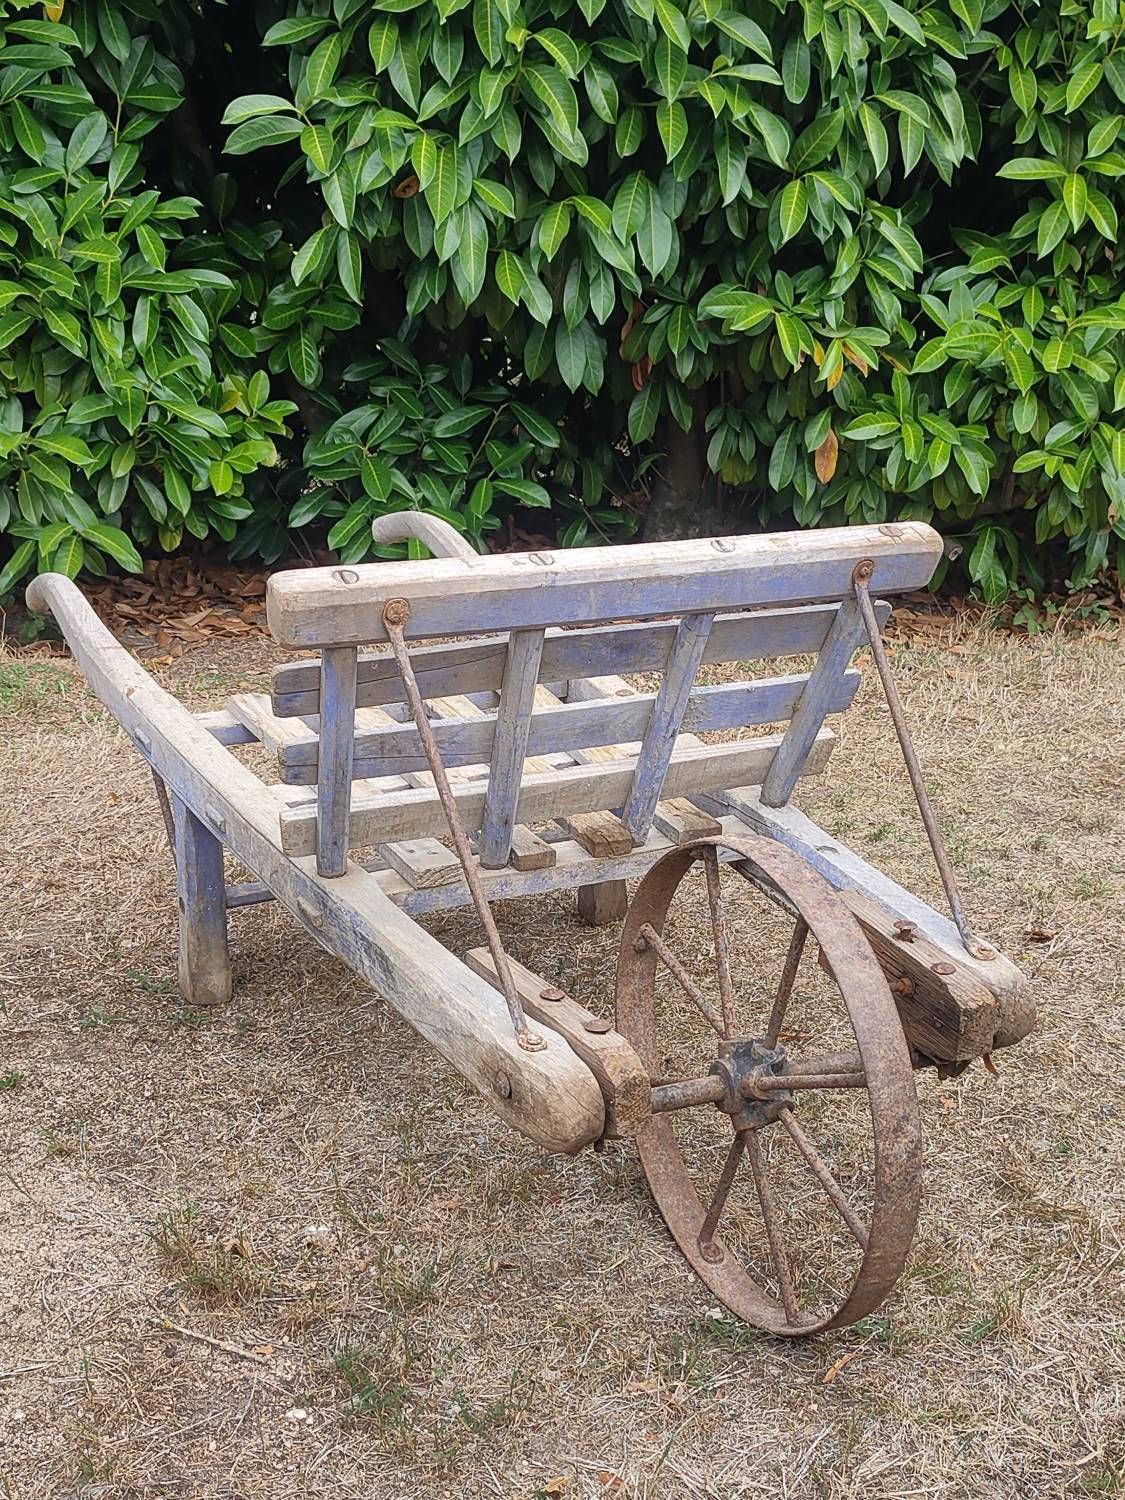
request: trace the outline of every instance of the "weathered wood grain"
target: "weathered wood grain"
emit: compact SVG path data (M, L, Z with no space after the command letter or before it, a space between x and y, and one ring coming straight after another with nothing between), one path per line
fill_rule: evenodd
M630 758L601 765L579 765L523 778L516 814L519 823L533 823L622 805L632 781L634 761ZM781 736L771 735L725 744L674 749L665 780L665 794L671 798L759 781L777 748ZM351 838L356 846L410 838L439 836L448 827L436 793L423 789L375 795L352 796ZM316 805L289 806L281 814L282 847L289 855L311 853L315 845ZM455 784L451 790L466 829L479 828L486 792L475 785ZM822 729L804 767L805 775L823 771L835 741L834 732Z
M336 877L343 874L347 866L349 843L349 825L355 721L356 653L354 649L332 647L323 649L321 661L321 700L319 762L317 777L317 818L316 849L318 873L322 876Z
M658 621L639 625L615 625L571 630L547 629L540 667L540 681L562 683L604 675L662 670L677 629L676 622ZM748 661L819 652L839 608L836 603L761 610L716 616L705 648L703 662ZM507 649L507 635L493 635L449 644L415 647L410 655L424 698L500 690ZM278 716L315 716L319 711L319 672L315 662L304 660L277 666L272 675L272 707ZM400 704L402 685L393 658L386 651L358 653L357 704ZM881 626L889 615L889 605L881 601L874 606Z
M612 924L623 920L628 909L628 887L624 880L609 880L593 884L580 886L577 891L577 914L586 925L595 927Z
M474 1086L499 1117L549 1150L571 1153L603 1133L604 1111L600 1089L588 1068L555 1033L547 1033L545 1050L530 1053L518 1047L503 998L432 938L383 893L378 877L352 864L341 878L318 877L314 861L288 859L280 848L278 814L284 804L141 668L107 631L72 582L59 574L44 574L28 590L28 606L37 613L53 613L95 693L120 722L146 760L198 818L205 807L224 820L223 840L241 862L266 883L319 943L349 965Z
M391 598L406 598L412 608L405 634L411 639L495 630L523 629L738 609L750 605L779 606L844 598L850 592L853 570L861 559L872 560L872 595L924 587L942 555L939 533L917 521L884 526L863 526L696 541L455 558L308 569L273 574L267 589L267 619L276 640L292 646L359 645L386 639L381 610Z
M507 864L521 779L527 753L532 720L532 707L545 634L541 630L513 631L511 636L499 704L493 727L494 732L488 755L490 770L479 841L480 861L483 866L493 868Z
M174 821L179 929L178 977L180 990L188 1004L200 1006L223 1005L231 999L232 979L228 942L223 851L222 842L173 789L169 797Z
M635 1135L650 1116L651 1087L646 1068L626 1039L613 1029L603 1031L589 1030L591 1022L597 1027L598 1017L565 993L557 1000L543 999L544 990L557 992L552 984L512 959L508 960L525 1011L532 1020L559 1033L596 1076L602 1091L605 1108L606 1137L623 1138ZM488 948L476 948L465 953L466 964L498 989L500 983Z

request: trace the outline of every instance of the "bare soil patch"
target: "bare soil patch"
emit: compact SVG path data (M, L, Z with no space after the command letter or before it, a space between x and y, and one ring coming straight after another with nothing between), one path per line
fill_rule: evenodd
M628 1500L638 1497L1083 1496L1125 1492L1125 655L1119 640L1045 635L1028 642L955 621L933 643L899 645L893 654L928 777L974 917L1031 974L1041 1022L1029 1042L955 1081L920 1078L927 1172L922 1218L908 1272L891 1304L858 1328L796 1346L767 1338L721 1314L671 1245L628 1143L570 1161L548 1158L505 1129L385 1005L272 905L231 914L237 996L217 1015L187 1009L176 993L173 876L149 775L67 659L0 653L0 1478L5 1496L192 1497L498 1497ZM826 776L804 782L798 801L828 829L937 904L941 894L871 672ZM617 931L584 928L565 895L496 909L512 953L609 1014ZM251 634L155 663L165 682L196 708L262 682L275 652ZM473 918L461 912L427 923L456 952L481 941Z

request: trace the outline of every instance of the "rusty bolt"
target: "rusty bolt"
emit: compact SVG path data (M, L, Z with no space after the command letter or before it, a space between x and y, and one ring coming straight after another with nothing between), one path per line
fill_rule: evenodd
M540 991L540 999L552 1002L560 1002L566 999L566 993L561 989L555 986L547 986Z
M395 598L386 602L382 613L383 621L388 628L400 628L405 626L410 617L410 606L407 600L400 598Z
M917 930L916 923L903 919L898 919L893 923L896 939L906 943L913 943Z
M501 1097L506 1099L511 1098L512 1092L511 1080L507 1074L501 1070L498 1070L493 1079L493 1087L496 1093Z
M612 1028L612 1023L608 1020L604 1018L596 1016L591 1016L584 1023L584 1030L590 1033L597 1034L603 1034L609 1032Z
M858 563L853 571L852 577L853 583L865 583L869 581L873 575L874 569L874 563L872 559L863 559Z
M952 963L942 961L933 964L931 967L934 972L941 975L950 975L956 973L956 966Z
M913 995L915 988L913 980L906 976L901 976L890 981L889 987L893 995L907 997Z

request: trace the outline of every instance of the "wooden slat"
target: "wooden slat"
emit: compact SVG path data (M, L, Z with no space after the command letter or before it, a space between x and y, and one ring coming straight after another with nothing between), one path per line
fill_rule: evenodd
M736 609L753 605L778 606L843 598L850 593L853 570L864 558L872 561L871 594L893 593L926 586L942 554L941 537L929 526L913 521L881 526L860 526L720 539L541 552L305 569L273 574L267 589L267 618L275 639L290 646L359 645L387 639L381 611L391 598L405 598L411 606L405 634L411 639L494 630L513 630Z
M675 635L676 622L659 621L641 625L616 625L566 631L547 629L539 676L545 682L584 679L606 674L636 673L662 669ZM775 610L767 609L717 616L707 642L702 662L749 661L819 652L839 607L828 603ZM507 637L498 635L442 645L414 647L410 656L424 698L499 689L506 659ZM307 660L277 666L272 677L273 710L279 716L315 716L319 711L319 673L315 663ZM358 654L357 704L398 704L402 697L401 682L393 658L387 652ZM889 606L880 600L875 606L881 626L889 614Z
M681 619L644 735L629 796L621 820L635 840L643 839L648 833L677 734L681 728L712 621L710 614L696 614Z
M514 868L527 870L547 868L555 863L554 849L529 828L518 824L513 827L511 838L510 861ZM484 711L465 695L454 695L431 700L430 707L442 715L457 719L481 719L486 717ZM563 764L571 763L568 757L557 756L530 758L524 764L524 773L547 772ZM487 776L489 769L486 764L478 769Z
M595 1015L568 995L557 1001L543 1000L542 993L549 983L517 961L509 959L512 975L526 1014L531 1020L562 1035L599 1081L605 1103L606 1135L612 1138L632 1137L650 1117L651 1089L647 1069L629 1043L615 1029L601 1032L588 1030L588 1023L596 1020ZM489 949L476 948L465 953L465 963L499 990L500 984Z
M840 683L857 648L866 638L863 622L854 599L843 603L808 679L776 756L762 784L762 799L767 806L782 806L789 800L801 771L803 760L832 707Z
M532 757L561 752L583 760L579 752L642 740L653 718L659 694L634 692L608 699L596 697L564 704L541 686L536 689L534 712L525 721L526 734L525 755ZM791 676L695 688L688 697L679 731L692 734L783 722L802 700L808 679L803 673ZM427 764L415 726L385 719L377 729L365 729L367 710L360 710L352 773L358 779L411 772ZM469 715L444 718L431 726L446 768L493 762L497 715L469 704ZM273 724L299 725L277 751L281 778L291 784L312 784L315 780L319 749L316 732L300 720L273 719ZM861 679L857 671L836 677L824 691L825 712L842 712L851 704Z
M632 782L634 760L627 759L600 766L580 765L524 778L516 811L518 822L529 823L622 805ZM760 781L781 739L774 735L732 743L675 749L665 780L665 795L675 797ZM430 836L445 831L444 813L434 792L418 789L375 796L352 796L352 842L359 845ZM286 852L295 856L311 852L315 845L315 806L286 808L281 817L282 845ZM486 793L474 785L453 785L453 794L466 829L479 828ZM836 735L826 728L819 735L805 766L805 774L815 774L825 767Z
M459 861L453 853L436 839L425 838L382 844L379 849L387 864L393 868L416 889L428 889L461 881L463 874Z
M173 817L179 917L179 986L184 1000L193 1005L222 1005L231 999L232 977L228 946L223 845L212 828L194 813L175 789L169 794Z
M309 724L299 719L278 717L273 714L270 699L263 694L239 693L228 698L226 709L231 718L239 723L268 750L275 754L292 746L311 749L314 756L312 781L315 781L315 761L319 754L319 735Z
M321 945L346 963L466 1077L501 1118L550 1150L570 1154L603 1133L605 1109L596 1079L559 1036L547 1031L545 1049L529 1053L518 1045L503 998L385 896L377 878L350 864L344 877L319 878L313 862L288 859L280 848L279 801L233 753L221 745L114 640L70 580L49 573L34 580L28 592L28 605L38 613L53 613L91 686L173 793L198 814L206 806L224 820L223 842L245 866L260 877Z
M543 630L513 631L511 636L489 760L490 771L479 842L480 860L485 867L493 868L506 864L509 856L515 811L532 722L532 708L544 638Z
M712 837L721 832L721 825L718 819L705 812L686 799L679 798L660 802L655 809L653 823L658 830L677 844L687 843L699 838Z
M219 743L228 746L258 743L258 736L226 709L198 712L193 715L197 723L208 731Z
M352 760L355 730L356 651L346 647L325 647L321 660L321 701L319 763L317 783L317 819L316 850L318 874L334 878L343 874L347 866L349 842L349 814L352 791Z

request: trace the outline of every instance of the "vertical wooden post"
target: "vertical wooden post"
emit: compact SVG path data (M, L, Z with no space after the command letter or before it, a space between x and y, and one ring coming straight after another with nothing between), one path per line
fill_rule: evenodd
M621 818L635 842L642 842L648 835L676 739L704 651L713 618L708 612L683 616L680 620L637 760L629 799Z
M538 629L511 632L501 689L479 848L480 862L483 867L496 868L506 864L509 856L545 632Z
M577 908L579 917L588 925L599 926L623 920L628 908L627 882L615 880L579 887L577 894Z
M334 877L343 875L347 867L355 727L357 652L353 647L329 647L321 652L320 715L317 808L317 872L322 876Z
M232 985L227 933L226 895L222 842L175 793L170 794L175 830L175 853L179 917L179 986L185 1000L194 1005L218 1005L230 1001Z
M848 599L841 604L780 745L762 783L761 802L768 807L783 807L791 796L810 750L827 716L838 681L847 668L856 649L866 638L864 625L855 599Z

